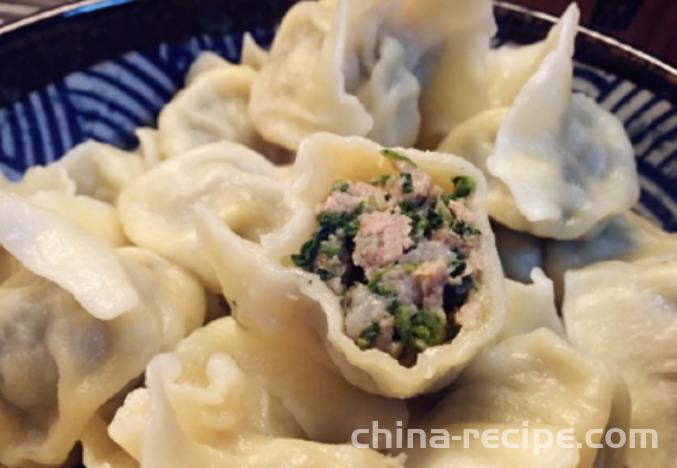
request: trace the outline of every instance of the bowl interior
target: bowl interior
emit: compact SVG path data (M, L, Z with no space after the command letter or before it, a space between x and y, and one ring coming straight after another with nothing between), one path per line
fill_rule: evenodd
M213 51L233 62L239 61L243 23L261 45L269 46L275 33L269 19L239 23L230 16L211 25L201 24L185 38L169 38L120 55L113 55L94 65L88 65L20 97L0 109L0 167L10 178L17 178L30 166L52 162L81 141L94 139L131 149L138 143L133 131L139 126L154 126L159 111L183 85L185 73L196 56L203 51ZM642 190L639 211L671 231L677 231L677 100L670 70L656 68L655 64L611 44L583 37L582 50L575 67L574 90L589 95L623 122L635 149ZM544 35L552 21L548 17L498 4L499 42L534 40ZM58 21L82 21L76 14L62 17ZM113 15L121 13L112 6L109 12L96 11L97 15ZM41 21L25 25L29 34ZM606 53L610 57L601 62L591 60ZM20 28L4 34L21 35ZM96 23L90 26L95 31L102 26ZM619 73L626 62L627 74ZM55 22L53 16L42 21ZM279 6L273 16L281 15Z

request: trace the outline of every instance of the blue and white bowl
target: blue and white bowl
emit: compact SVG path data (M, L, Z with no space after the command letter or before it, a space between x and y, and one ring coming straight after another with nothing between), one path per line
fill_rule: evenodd
M137 145L134 129L140 126L152 126L160 110L183 84L184 75L195 57L202 51L211 51L238 62L243 30L250 30L259 44L269 44L274 34L274 21L279 19L290 2L250 1L201 1L189 8L191 2L142 2L130 0L86 0L0 30L0 98L6 102L0 110L0 168L11 178L18 178L29 166L49 163L85 139L94 139L127 148ZM579 36L574 89L590 96L621 119L635 148L642 189L639 211L671 231L677 231L677 71L656 60L606 37L584 30ZM554 19L508 4L496 4L501 41L532 41L545 34ZM48 52L50 34L74 49L58 51L71 62L46 68L44 54ZM117 28L119 43L106 42L92 54L87 49L98 46L83 41L111 35L111 28ZM147 34L137 26L145 14L156 27L149 27ZM42 51L27 49L32 42L42 41ZM169 19L152 19L159 11L162 7ZM53 74L79 68L57 79ZM130 52L129 44L144 46ZM175 25L183 37L176 38ZM81 58L73 63L72 53ZM22 70L26 77L25 83L20 79ZM10 60L22 56L22 62Z

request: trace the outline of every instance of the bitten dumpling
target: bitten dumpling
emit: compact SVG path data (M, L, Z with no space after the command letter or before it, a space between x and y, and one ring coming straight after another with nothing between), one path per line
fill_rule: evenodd
M283 202L284 185L277 178L276 167L256 152L236 143L222 142L203 146L180 156L164 161L125 187L119 199L118 211L125 233L135 244L154 251L172 260L195 273L211 291L219 291L218 282L212 268L202 252L196 236L192 213L192 205L199 202L210 209L239 235L255 241L263 234L283 223L287 212Z
M571 93L573 68L572 57L579 12L573 4L561 19L552 38L554 46L520 90L509 108L485 111L456 128L439 149L457 153L484 166L490 179L489 213L494 219L515 230L528 232L538 236L560 239L573 239L589 234L602 227L610 218L631 208L639 199L639 185L632 147L620 121L584 95Z
M341 432L336 424L346 424L343 437L350 438L350 418L359 428L374 419L401 417L405 402L391 401L359 391L321 364L299 365L304 358L296 354L305 344L258 337L242 328L231 318L224 318L210 324L183 341L174 353L157 356L147 369L147 387L133 391L119 410L108 430L115 442L144 466L151 467L218 466L267 467L271 466L294 467L400 467L399 462L371 450L363 450L347 445L333 445L301 440L307 436L317 441L318 435L307 423L309 417L325 427L325 435L329 431Z
M14 220L9 238L3 230L0 253L0 463L6 466L24 466L31 463L50 465L63 463L89 421L102 405L142 372L153 354L171 349L184 336L202 324L205 311L204 290L192 276L153 253L134 248L114 249L95 240L89 240L85 232L52 214L15 200L10 202L25 210L26 219ZM6 198L0 210L3 215L9 212Z
M476 168L457 157L414 150L385 150L375 143L356 137L344 138L328 134L317 134L303 142L293 170L287 196L293 214L284 228L263 237L261 248L240 238L202 209L198 217L198 232L238 320L250 327L296 336L309 333L321 340L335 365L349 381L365 390L388 396L407 397L439 388L451 381L481 347L497 336L505 315L503 278L486 212L484 178ZM266 293L262 295L258 285L265 285Z
M568 271L565 276L565 290L563 314L568 337L577 348L601 361L607 368L619 373L627 383L632 400L631 429L654 429L657 433L657 440L646 434L647 447L642 448L638 437L626 451L625 466L633 468L673 468L677 459L677 443L675 436L677 429L677 309L677 294L675 279L677 275L677 259L666 260L655 259L630 263L615 261L599 263L580 270Z

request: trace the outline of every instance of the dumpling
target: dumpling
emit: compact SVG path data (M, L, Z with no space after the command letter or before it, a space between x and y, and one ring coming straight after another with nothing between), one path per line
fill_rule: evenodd
M514 230L529 232L538 236L562 239L574 239L600 229L610 218L627 210L638 201L639 187L632 147L619 120L583 95L571 95L573 45L579 13L573 4L561 19L555 45L542 61L536 73L529 78L508 110L496 109L484 112L455 130L440 147L440 151L454 151L474 161L483 161L490 178L489 212L493 218Z
M261 69L268 59L269 52L258 45L252 35L247 31L243 36L243 41L241 53L241 63L250 67L257 71Z
M544 246L542 240L532 235L511 230L497 223L492 224L495 235L497 248L505 276L510 279L524 283L530 283L533 269L544 267Z
M250 96L250 92L256 73L251 67L229 64L208 69L194 76L186 88L179 92L161 112L158 122L160 150L166 158L172 158L205 144L222 141L236 142L252 148L262 150L266 147L247 117L247 108Z
M17 196L0 194L0 247L6 250L32 272L54 282L73 295L76 300L94 316L103 320L113 319L138 306L139 297L127 273L123 267L114 249L100 240L90 236L78 226L54 213L38 207Z
M346 445L328 445L300 440L306 436L317 439L318 433L304 425L309 417L325 427L324 431L343 432L347 441L352 430L348 423L369 424L372 419L379 419L378 413L387 418L404 417L405 404L369 395L352 387L307 354L302 357L296 353L303 350L304 344L254 335L239 326L232 318L225 318L210 324L182 342L173 354L157 356L147 369L147 389L132 391L108 428L112 438L144 466L243 466L247 467L274 466L401 466L395 461L370 450L362 450ZM335 424L345 424L345 430Z
M567 239L579 237L590 232L611 217L630 209L639 200L639 186L633 150L621 122L590 99L580 94L571 95L573 67L572 58L578 11L573 4L563 16L561 37L553 51L546 56L538 70L527 82L516 97L498 132L495 151L487 159L488 171L508 187L517 208L524 217L522 221L515 219L503 219L500 213L493 214L500 222L519 230L526 230L540 236Z
M10 182L0 188L0 194L4 192L21 196L27 199L31 204L53 212L79 225L92 235L106 241L113 246L121 246L128 243L120 225L115 208L110 204L85 195L76 195L76 184L69 176L67 171L62 167L51 165L46 167L39 166L31 167L20 181Z
M531 273L531 284L524 284L506 279L507 311L506 322L499 336L499 340L514 336L522 335L541 328L547 328L560 336L564 336L564 330L555 305L555 299L553 283L540 269L536 268Z
M69 177L68 173L64 168L53 165L47 166L34 166L28 169L21 179L15 182L7 180L0 180L0 192L11 193L22 196L27 196L41 192L46 192L67 195L73 195L76 191L76 186L74 181Z
M152 168L166 157L161 153L159 133L158 130L151 128L143 127L135 129L135 134L139 142L139 146L137 150L145 164L146 168Z
M319 2L301 2L291 8L284 18L275 38L269 55L253 85L249 113L254 124L264 138L291 150L296 150L303 138L317 131L329 131L343 135L370 135L373 130L378 137L388 140L381 143L392 145L412 145L417 137L420 118L418 107L419 84L412 72L413 60L407 56L405 47L388 31L381 32L388 20L401 10L402 2L339 0L324 0ZM377 121L372 111L385 120Z
M52 212L79 225L89 234L104 241L115 247L125 246L129 243L123 231L114 206L91 197L80 195L69 195L56 192L39 192L25 198L32 204Z
M657 432L653 435L646 433L647 447L641 449L639 437L634 440L635 447L629 446L626 450L625 466L633 468L648 467L663 468L674 467L677 459L677 442L674 435L677 430L677 308L677 292L675 288L677 273L677 259L649 260L632 263L609 261L566 273L563 313L567 334L571 342L582 351L598 359L606 366L623 376L628 385L632 401L631 430L651 429Z
M65 169L69 177L76 183L76 194L89 196L114 205L119 191L132 180L145 171L146 167L143 159L137 154L127 152L106 144L90 140L80 144L71 150L61 159L49 166Z
M317 134L304 141L297 158L287 196L293 215L283 228L261 238L262 248L239 237L205 210L199 210L198 233L236 318L247 326L292 336L309 333L320 347L322 342L335 365L350 382L370 392L402 398L437 389L451 381L481 347L497 336L505 315L503 279L485 209L485 182L479 170L457 157L414 150L385 150L375 143L356 137L345 138L327 134ZM290 268L275 261L293 262L301 268Z
M567 27L566 22L562 20L552 27L545 39L532 44L519 46L508 44L490 51L487 57L487 65L489 81L489 99L491 108L498 108L511 105L522 88L531 77L538 71L546 57L556 49L564 34L571 34ZM569 19L573 20L574 7L570 7L565 16L570 14Z
M432 47L421 60L419 74L424 82L421 98L422 125L418 143L420 147L434 149L455 126L489 107L487 59L491 37L496 33L492 2L484 0L407 0L406 23L414 23L417 36L423 36L427 42L432 40Z
M138 462L112 440L108 434L108 426L101 416L95 415L87 425L81 437L82 451L82 459L83 463L86 468L138 468Z
M578 269L594 263L609 260L633 261L648 258L668 257L677 258L677 234L667 233L639 215L629 211L624 214L613 219L609 223L600 233L590 238L573 241L548 241L545 245L545 262L544 267L548 275L554 280L558 297L562 298L564 277L566 270Z
M431 147L457 123L488 106L485 63L490 37L495 29L490 2L485 0L444 2L433 0L366 0L325 0L318 2L302 2L291 9L283 20L268 57L254 83L249 111L255 126L266 139L293 150L311 133L326 131L347 136L365 136L386 146L412 146L418 139L420 129L427 147Z
M232 67L238 67L221 56L211 51L203 51L196 58L191 65L185 77L185 82L186 86L189 86L195 82L198 77L215 70L223 70ZM246 62L242 64L249 66Z
M194 279L184 271L152 253L133 248L125 248L116 252L117 259L134 288L138 301L133 307L120 315L102 320L78 302L72 294L47 278L36 275L17 260L1 250L0 302L0 463L6 466L25 466L31 463L55 465L64 461L90 420L103 405L129 382L143 372L145 365L154 354L172 349L181 338L201 324L204 316L204 291ZM62 265L53 265L56 272L67 269L72 257L60 258ZM54 246L59 246L55 228L51 234ZM93 259L88 271L95 271L97 259Z
M432 428L460 438L468 430L484 431L490 429L498 432L496 437L504 437L509 442L496 448L483 448L479 437L467 436L468 441L453 440L447 448L417 448L407 451L407 466L413 468L442 467L467 467L471 466L587 468L592 467L598 454L596 449L585 445L588 430L598 430L589 434L589 441L595 444L602 440L603 432L610 420L617 424L622 422L628 400L623 398L624 388L621 382L605 373L604 368L580 353L551 331L541 328L528 334L512 337L485 351L476 357L440 403L414 427L420 427L430 434ZM554 439L560 430L566 430L574 441L562 446L553 443L549 446L536 449L537 432L546 431ZM616 467L622 459L622 452L609 450L604 456ZM523 444L525 433L529 445ZM576 443L583 445L579 450Z
M119 216L128 237L137 245L155 251L192 271L213 291L219 291L217 278L198 242L193 221L192 208L194 204L201 203L210 209L239 235L251 240L255 240L285 220L286 210L283 199L284 188L283 183L277 180L275 167L259 154L236 143L222 142L203 146L178 157L166 160L128 185L120 196L118 206Z

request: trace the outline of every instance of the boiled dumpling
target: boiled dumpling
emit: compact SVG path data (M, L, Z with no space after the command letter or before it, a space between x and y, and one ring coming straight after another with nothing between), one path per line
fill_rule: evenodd
M185 78L186 87L192 85L197 79L199 77L209 72L219 70L224 70L232 67L239 68L238 67L216 53L209 51L202 51L193 62L187 72ZM243 65L248 65L247 63L243 63Z
M417 140L421 129L424 146L432 147L457 123L488 106L485 60L490 38L495 29L490 2L484 0L444 2L432 0L404 1L367 0L326 0L319 2L302 2L292 8L284 18L267 59L254 83L249 111L253 123L266 139L294 151L304 138L315 132L326 131L342 135L365 136L386 146L412 146Z
M258 45L252 35L248 32L246 32L243 37L243 41L241 53L241 64L249 66L257 71L261 69L268 59L269 52Z
M564 277L567 270L582 268L593 263L608 260L614 260L633 261L643 259L666 257L677 258L677 234L665 232L639 215L632 212L628 212L611 220L607 226L598 234L590 238L573 241L548 241L545 245L545 262L544 267L549 276L555 281L555 285L558 296L562 298Z
M558 44L562 39L562 35L571 33L567 28L565 21L560 21L552 28L544 40L528 45L519 46L508 44L491 50L487 57L487 63L489 82L489 99L491 108L498 108L511 105L523 86L537 72L545 58L556 49ZM573 20L574 7L570 7L568 13Z
M113 246L120 246L128 244L119 222L115 208L110 204L86 195L76 195L76 184L69 176L67 171L62 167L51 165L46 167L38 166L29 169L22 179L16 182L8 182L0 188L0 192L9 193L25 197L33 205L51 211L79 225L92 235L106 241Z
M639 187L632 147L619 120L585 96L571 93L573 67L572 54L579 12L573 4L561 19L553 39L556 43L521 89L509 109L495 109L483 112L457 128L440 147L441 151L455 152L474 161L490 175L489 211L493 218L512 229L550 238L571 239L580 237L601 228L610 218L627 210L638 201Z
M158 130L151 128L143 127L135 130L135 134L139 141L138 151L145 164L146 168L152 168L165 158L160 149L160 139Z
M247 66L225 65L204 71L195 76L188 86L178 93L162 111L158 121L160 150L166 157L171 158L182 154L201 145L221 141L231 141L255 148L260 141L246 114L250 91L256 72Z
M126 152L109 145L93 141L86 141L73 148L63 157L48 167L63 168L76 185L76 194L90 196L106 202L114 204L119 193L126 184L145 171L146 167L143 159L137 154Z
M218 274L224 294L231 302L234 315L247 326L295 336L308 332L321 350L322 344L341 373L352 383L368 391L388 396L405 397L436 389L451 381L479 349L498 334L506 311L502 275L484 205L485 183L481 173L463 160L446 155L409 150L383 150L379 145L357 137L346 138L320 133L304 141L296 161L287 196L293 215L283 228L261 238L262 248L237 236L206 210L199 210L198 233ZM295 262L300 268L290 268L275 261ZM352 241L356 245L352 257L348 247ZM265 285L266 293L262 295L258 285ZM315 211L320 208L319 225Z
M325 130L344 135L373 135L389 145L412 144L417 137L420 117L417 105L420 85L411 72L415 58L407 57L407 48L386 30L380 31L401 8L402 2L339 0L324 0L320 2L300 2L287 13L274 40L270 53L254 83L248 114L265 139L295 151L302 139L312 133Z
M94 316L103 320L113 319L138 306L139 298L137 292L114 249L102 241L91 236L78 226L72 222L60 217L55 213L38 207L15 195L4 195L0 193L0 246L17 258L24 266L34 273L54 282L72 294L76 300Z
M82 451L82 459L83 463L86 468L136 468L139 466L137 461L111 439L108 433L108 426L101 416L95 415L87 425L81 437Z
M12 193L22 196L28 196L36 193L43 192L71 195L75 194L76 190L76 184L69 176L68 172L64 168L53 165L47 166L36 166L29 168L19 181L14 182L0 179L0 192Z
M416 37L423 37L430 47L421 60L418 73L424 83L421 98L422 125L418 143L421 147L434 149L455 126L489 107L488 74L486 61L491 37L496 33L496 26L493 15L493 3L486 0L407 0L405 24L415 23Z
M159 253L192 271L213 291L219 290L218 282L211 266L202 252L195 233L192 211L193 205L200 203L212 210L218 217L240 235L251 240L258 240L260 236L285 221L286 209L283 202L283 185L276 177L276 168L259 154L236 143L222 142L203 146L181 156L164 161L127 186L120 196L118 210L126 234L136 244Z
M522 335L541 328L547 328L560 336L564 336L564 330L555 305L555 299L553 283L540 269L536 268L530 273L531 284L524 284L507 279L506 281L507 309L506 322L499 335L499 339Z
M105 241L115 247L123 246L129 243L123 231L114 206L91 197L79 195L68 195L51 192L40 192L26 198L31 204L53 212L64 218L76 223L91 235Z
M623 421L615 416L626 412L627 401L622 398L624 390L622 383L607 374L601 365L590 360L548 329L542 328L525 335L512 337L485 351L476 357L445 397L431 412L413 427L421 427L430 434L431 428L448 431L451 436L461 436L466 429L497 431L516 447L511 449L506 444L496 448L483 448L478 437L469 436L470 442L469 448L462 447L465 442L451 441L448 448L417 448L408 451L408 466L413 468L486 466L547 468L554 467L581 468L592 467L598 454L595 448L584 446L579 449L574 445L560 447L554 443L540 452L535 452L536 431L548 431L554 438L559 430L573 430L574 440L582 445L586 440L588 430L600 430L590 433L590 442L596 443L602 440L603 432L611 418L615 424ZM610 451L604 455L614 467L622 460L622 452ZM522 431L526 431L530 445L525 446Z
M155 353L170 350L184 336L201 324L204 316L204 291L194 279L184 271L152 253L133 248L124 248L115 254L133 286L139 301L133 308L114 318L102 321L80 304L74 296L54 282L35 274L5 252L0 258L4 265L0 270L0 417L0 463L7 466L24 466L31 463L55 465L64 461L90 420L103 405L129 382L143 372L145 365ZM91 259L90 272L96 267L96 259ZM66 264L71 260L67 256L59 261Z
M521 89L498 131L495 150L487 160L488 171L508 186L516 207L523 216L522 220L501 217L501 212L493 214L500 222L519 230L526 230L540 236L567 239L579 237L592 231L609 218L630 208L639 200L639 186L632 147L620 121L589 98L578 94L571 95L573 67L572 58L578 11L573 5L566 11L561 24L561 36L553 51L546 56L538 70Z
M225 318L209 325L184 341L174 354L157 356L147 370L147 388L133 391L116 415L109 429L112 438L143 466L234 466L257 467L286 466L290 467L359 466L401 466L396 461L371 450L363 450L347 445L330 445L301 440L305 432L295 419L301 407L307 404L306 413L329 428L341 419L325 417L334 412L344 417L354 413L366 422L367 415L359 413L377 410L365 401L361 408L342 407L351 387L327 369L320 371L316 378L304 379L292 367L286 369L294 374L286 378L292 386L303 390L302 395L284 394L285 382L267 382L266 378L286 371L276 367L286 359L270 353L277 345L263 337L257 338L238 326L232 318ZM282 354L295 352L293 343L280 341ZM253 351L257 348L263 352L260 363ZM359 391L353 388L354 401L359 404ZM377 398L363 393L362 397L376 402ZM314 405L324 400L323 406L312 411ZM331 379L340 386L332 392Z
M598 359L608 368L622 375L628 385L632 401L631 429L654 429L657 433L657 441L647 434L648 447L641 449L639 439L634 440L636 446L626 448L625 466L633 468L674 468L677 457L677 442L674 436L677 430L677 317L677 293L675 287L677 272L677 259L665 260L646 260L634 264L615 261L601 263L566 273L563 313L567 334L571 342L582 351Z

